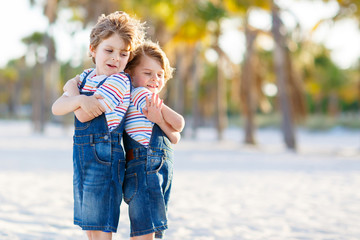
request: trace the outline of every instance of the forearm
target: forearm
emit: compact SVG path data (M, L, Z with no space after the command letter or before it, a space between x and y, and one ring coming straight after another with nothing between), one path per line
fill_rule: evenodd
M80 95L78 85L78 78L76 77L67 81L63 88L63 91L68 93L69 96L75 96Z
M55 115L63 115L67 114L76 110L80 107L80 101L83 96L79 95L78 96L70 97L63 95L54 102L52 106L52 113Z
M83 123L86 122L87 122L95 118L94 116L91 116L86 113L82 108L78 108L78 109L74 111L74 113L76 117L79 121Z
M179 132L172 128L167 122L163 121L160 123L158 123L158 125L166 135L169 139L172 144L177 144L180 140L181 136Z
M185 121L183 117L179 114L164 104L163 103L161 110L162 115L164 119L172 128L178 132L181 132L183 129L185 125Z

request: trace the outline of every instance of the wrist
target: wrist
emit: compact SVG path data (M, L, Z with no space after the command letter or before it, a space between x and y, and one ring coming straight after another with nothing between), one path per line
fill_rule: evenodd
M81 94L74 96L77 100L78 104L78 107L81 107L82 105L86 100L86 95L79 95Z

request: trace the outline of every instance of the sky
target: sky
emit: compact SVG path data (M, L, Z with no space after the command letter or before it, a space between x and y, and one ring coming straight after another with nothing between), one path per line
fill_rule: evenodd
M1 56L0 59L0 67L2 67L11 59L17 58L25 54L26 49L25 45L20 42L22 38L28 36L35 31L44 32L48 25L47 20L42 14L42 8L31 8L28 0L13 0L2 3L0 9L0 24L2 31L6 37L2 37L0 47ZM341 68L347 68L359 61L360 55L360 31L354 23L350 20L338 22L335 25L323 24L314 34L305 36L315 41L323 43L332 50L332 58ZM320 1L295 0L278 0L280 5L290 10L293 14L286 14L283 16L286 23L290 27L295 25L297 18L306 34L320 19L333 16L337 9L337 5L333 2L326 4L320 3ZM66 22L66 13L58 17L64 21L58 25L54 31L57 40L58 50L58 58L63 61L72 59L75 63L79 61L85 56L88 46L88 40L89 30L83 30L71 37L65 33L70 27ZM221 39L221 45L224 50L235 63L239 63L242 58L244 50L244 36L239 32L233 30L240 24L235 21L229 21L224 24L223 35ZM253 26L264 29L269 29L271 20L269 16L260 12L255 12L250 18L250 22ZM266 39L262 39L262 44L266 49L266 46L271 47L273 43Z

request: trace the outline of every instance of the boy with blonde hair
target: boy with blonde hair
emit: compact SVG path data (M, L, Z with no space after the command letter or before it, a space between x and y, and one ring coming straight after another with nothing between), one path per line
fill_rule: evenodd
M63 115L71 112L75 112L75 129L73 151L73 157L74 173L73 177L74 197L74 224L78 225L87 232L87 236L91 240L99 239L103 240L112 238L112 233L117 231L120 209L120 204L123 196L122 187L125 170L125 158L123 148L121 144L123 133L125 116L130 102L130 78L123 72L128 61L132 59L134 50L142 43L144 36L144 25L124 12L116 12L100 16L90 35L90 54L95 64L95 68L86 70L80 75L80 79L73 79L68 81L64 88L65 92L52 106L53 115Z

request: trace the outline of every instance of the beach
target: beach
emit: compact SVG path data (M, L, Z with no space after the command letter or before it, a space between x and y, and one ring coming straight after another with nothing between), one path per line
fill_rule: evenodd
M268 128L256 130L257 147L243 144L243 130L238 128L227 128L222 141L217 141L215 129L208 128L200 128L195 139L189 138L187 131L178 145L174 145L175 153L174 176L168 214L169 218L169 226L164 239L169 240L259 240L306 239L313 240L338 239L351 240L360 239L360 130L337 128L328 131L316 132L300 129L296 131L298 149L296 152L287 150L282 140L282 133L277 129ZM47 126L44 134L34 134L29 121L20 121L0 120L0 240L49 240L86 239L85 235L73 222L72 173L72 128L53 124ZM129 239L129 220L127 214L127 206L124 201L121 206L121 212L118 230L113 239Z

